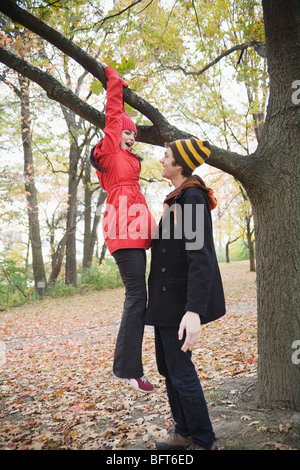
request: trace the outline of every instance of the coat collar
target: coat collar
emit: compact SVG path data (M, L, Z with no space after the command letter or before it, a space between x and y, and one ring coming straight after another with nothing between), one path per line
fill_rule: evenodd
M203 180L197 175L192 175L192 176L188 178L177 188L167 195L164 201L164 203L170 199L175 197L176 198L181 194L183 190L189 187L196 187L202 190L206 193L208 200L210 208L212 211L217 205L217 201L214 195L214 191L206 186Z

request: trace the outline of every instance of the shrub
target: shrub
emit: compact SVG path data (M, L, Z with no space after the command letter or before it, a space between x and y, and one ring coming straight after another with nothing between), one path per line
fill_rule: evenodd
M117 265L113 260L107 259L102 262L101 266L97 263L93 264L91 268L81 269L79 273L80 283L80 288L93 288L99 290L106 288L112 288L117 287L122 285L122 282Z
M0 309L3 309L12 306L18 305L26 301L35 297L33 278L30 266L22 267L17 266L16 260L4 258L6 259L0 259Z

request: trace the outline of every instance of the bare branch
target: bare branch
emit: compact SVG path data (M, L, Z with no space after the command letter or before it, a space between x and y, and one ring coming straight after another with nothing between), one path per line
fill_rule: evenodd
M242 55L243 51L249 47L253 47L257 52L260 51L259 55L265 58L264 51L263 44L256 41L252 41L234 46L228 50L224 51L216 58L210 62L204 67L198 71L188 71L184 68L180 66L172 67L168 66L167 68L175 71L180 70L186 75L190 75L197 76L202 74L211 67L217 63L223 58L229 55L238 50L242 51L241 55ZM240 55L239 61L242 59Z
M100 27L108 20L115 17L122 15L125 12L133 7L137 4L141 2L143 0L137 0L135 1L127 7L120 11L104 18L100 23Z

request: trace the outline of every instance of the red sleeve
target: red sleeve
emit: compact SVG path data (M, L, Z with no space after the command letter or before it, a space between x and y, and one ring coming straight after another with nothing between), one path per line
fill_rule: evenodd
M123 97L123 86L127 86L126 82L120 78L115 70L107 66L105 66L105 72L108 80L107 83L107 95L105 113L105 119L104 138L101 144L101 155L96 147L94 154L95 158L100 157L105 154L114 153L118 151L122 135L122 114L124 110Z

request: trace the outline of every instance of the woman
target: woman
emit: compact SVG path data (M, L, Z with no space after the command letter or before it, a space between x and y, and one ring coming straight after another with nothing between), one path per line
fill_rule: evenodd
M145 199L140 190L139 177L141 168L140 159L131 151L137 134L136 126L129 115L125 113L123 101L123 86L128 86L118 75L116 71L106 65L105 72L108 80L107 89L106 118L104 132L104 137L92 150L90 160L96 170L101 186L108 194L103 222L103 235L109 251L116 260L125 289L125 298L123 314L116 345L113 370L116 377L129 379L132 386L139 390L146 392L152 391L153 387L143 374L142 357L142 344L144 329L144 319L147 299L145 278L146 260L145 250L151 246L151 235L156 231L156 224L148 209Z

